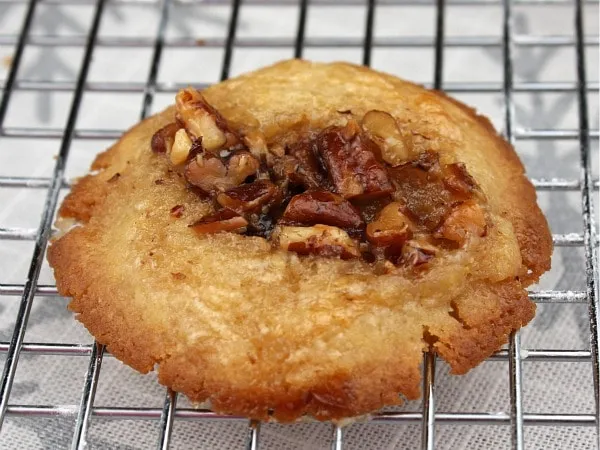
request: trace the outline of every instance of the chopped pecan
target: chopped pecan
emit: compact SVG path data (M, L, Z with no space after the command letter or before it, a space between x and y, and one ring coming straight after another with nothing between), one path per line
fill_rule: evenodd
M206 216L194 223L189 225L197 234L209 234L221 232L235 232L240 233L244 232L248 223L245 218L239 215L235 212L227 209L223 209L213 214Z
M264 135L260 131L252 130L245 134L244 141L253 156L259 160L261 160L267 156L268 150Z
M456 242L459 246L463 246L470 236L483 236L486 231L486 222L483 210L479 205L472 201L468 201L461 204L452 210L452 211L434 235L435 237L444 238Z
M441 176L441 168L438 153L431 151L426 151L419 154L415 160L410 162L412 165L430 173L431 174L437 176Z
M402 249L402 262L407 265L415 267L421 266L429 262L433 258L435 257L437 251L435 247L421 240L415 240L410 240L405 243Z
M366 236L369 241L376 246L381 247L394 246L401 248L402 244L412 237L411 221L401 212L402 205L396 202L393 202L383 208L376 220L368 224L366 228Z
M376 197L390 194L394 189L383 166L376 160L374 152L380 151L373 142L357 134L347 139L348 133L339 127L332 127L323 131L317 138L317 148L326 167L336 192L346 198L369 197Z
M301 225L310 225L321 224L334 226L346 229L356 230L364 227L364 222L358 210L349 202L340 196L326 191L312 191L297 195L292 198L285 211L282 218L282 223Z
M387 112L376 110L371 110L365 114L361 122L362 126L373 140L378 144L381 150L382 159L390 165L395 166L402 164L408 160L410 156L410 152L405 142L394 118Z
M169 157L173 165L179 165L184 163L187 159L190 153L192 146L192 142L187 133L185 129L179 129L175 135L173 144L169 153Z
M299 166L299 161L292 156L288 155L284 155L281 157L271 158L271 164L274 177L277 181L286 182L290 181L295 182L299 181L297 174Z
M423 225L430 231L436 230L451 211L453 197L440 179L423 167L429 167L435 170L435 166L422 165L422 161L413 162L391 169L390 173L396 182L397 190L394 196L402 205L405 213L418 224Z
M227 168L219 158L213 157L203 157L203 155L199 155L188 163L185 169L185 177L189 183L202 189L206 192L211 192L217 190L223 191L237 185L227 175Z
M443 179L445 186L455 194L461 197L461 199L465 200L471 197L476 187L476 184L474 180L467 171L465 165L462 163L452 163L454 164L449 164L444 167L444 179Z
M165 153L169 152L173 144L174 139L177 132L181 127L176 123L170 123L157 131L153 134L151 141L151 148L153 152L158 153Z
M239 212L254 212L259 210L274 200L278 193L277 187L271 182L267 180L259 180L252 183L242 185L228 190L218 195L217 198L218 203L224 207Z
M225 191L241 184L248 177L255 174L259 167L258 161L247 152L239 152L229 159L227 166L218 158L199 155L187 164L185 171L185 176L189 183L202 189L206 192Z
M230 147L238 143L238 138L229 128L224 118L208 103L200 92L191 88L179 90L176 96L176 104L178 115L191 135L197 138L202 138L202 145L205 150L209 152L214 152L225 146Z
M235 153L229 160L228 165L227 175L235 181L236 185L241 184L247 178L256 174L260 167L259 161L248 152L243 151Z
M328 257L339 257L342 259L360 258L360 252L358 246L355 241L350 238L346 232L336 227L321 225L316 225L312 227L304 227L282 226L276 231L276 236L279 240L279 244L282 249L295 252L301 255L306 255L311 254Z
M291 146L288 151L290 156L294 158L297 162L294 172L290 174L289 178L293 183L302 185L307 189L323 188L328 186L327 177L322 168L316 156L314 146L312 142L304 141Z

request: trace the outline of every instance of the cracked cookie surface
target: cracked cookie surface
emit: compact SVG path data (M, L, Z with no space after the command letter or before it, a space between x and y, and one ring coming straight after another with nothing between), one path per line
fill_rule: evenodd
M94 174L81 178L61 206L60 217L80 223L51 244L48 256L61 294L73 298L70 307L90 332L116 356L142 373L157 368L160 381L196 401L209 400L216 411L289 422L307 414L322 420L357 416L400 401L399 393L410 399L419 397L421 353L431 346L450 364L454 373L467 372L506 342L509 333L530 321L536 309L524 290L549 268L552 246L547 224L536 203L535 194L513 149L497 135L488 120L444 95L366 68L340 63L322 65L294 59L216 85L201 92L182 90L174 106L138 124L93 163Z

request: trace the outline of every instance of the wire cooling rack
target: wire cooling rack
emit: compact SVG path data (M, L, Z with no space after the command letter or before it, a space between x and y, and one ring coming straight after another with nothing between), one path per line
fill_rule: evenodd
M61 143L49 177L18 176L0 169L0 189L36 191L45 196L38 227L0 225L0 241L32 241L34 246L23 283L8 282L0 273L0 295L18 303L7 338L0 346L5 361L0 386L0 424L12 418L30 418L34 420L65 415L73 418L71 448L76 449L95 445L88 432L94 420L152 420L159 423L157 447L167 449L175 436L173 427L180 421L240 423L244 418L222 416L204 409L177 406L177 395L167 390L163 407L98 406L95 401L103 360L110 357L99 344L27 341L26 334L34 300L39 297L59 298L54 285L39 282L56 207L62 194L71 185L65 174L73 140L99 142L118 138L123 130L83 128L77 125L85 94L141 94L141 119L158 109L155 100L161 93L171 95L186 84L159 78L165 51L200 47L219 50L219 79L227 79L232 71L232 59L236 49L289 49L292 57L305 57L308 50L326 49L335 60L338 52L348 48L360 53L358 58L364 65L372 65L375 49L433 51L431 76L424 84L456 95L491 94L501 100L502 108L497 120L507 139L517 147L529 141L577 142L578 170L573 177L539 176L531 179L540 193L577 195L582 214L571 222L574 232L567 229L553 235L556 248L578 248L584 255L580 268L584 282L582 287L567 283L561 289L533 290L529 296L540 306L551 305L567 309L587 304L589 345L581 349L535 349L521 347L521 331L512 335L508 347L492 357L491 361L507 361L509 403L505 411L440 411L436 407L440 386L436 392L436 358L432 353L424 356L423 400L418 410L385 410L374 415L371 424L420 425L421 437L410 448L432 449L441 445L435 431L447 426L500 426L510 436L509 445L514 449L543 448L524 438L528 427L595 427L595 438L587 437L582 448L593 448L598 444L599 398L597 259L598 237L592 208L599 184L592 166L598 138L597 124L592 124L589 101L597 100L598 81L589 79L586 62L590 50L598 52L598 36L584 34L585 15L598 14L598 1L529 0L435 0L366 0L310 0L289 1L233 0L229 6L224 36L201 38L168 35L167 31L174 8L202 11L203 6L225 2L136 1L130 0L0 0L0 8L22 7L22 25L13 32L0 34L0 46L13 47L0 103L0 152L11 151L4 142L57 140ZM585 364L592 373L594 411L538 413L525 409L523 367L534 362ZM89 359L79 405L21 404L11 401L19 361L26 355L73 358L78 355ZM17 95L24 92L45 93L71 92L64 127L10 126L8 112ZM575 97L575 126L570 128L520 126L518 122L518 95L538 94L568 94ZM562 63L574 69L573 80L517 80L515 74L515 48L572 49L571 58ZM88 79L95 52L104 49L130 49L151 52L144 81L95 81ZM47 51L59 48L82 49L75 80L43 79L19 76L27 46ZM448 53L455 48L492 49L503 63L499 82L473 81L467 76L445 83L444 67L452 61ZM269 36L244 36L239 17L242 8L263 5L274 8L296 6L295 36L285 38ZM124 31L122 36L102 36L98 31L110 5L136 5L159 10L154 35L139 36ZM400 36L392 32L384 37L377 33L377 10L400 4L413 12L426 5L432 10L433 34ZM44 6L86 5L93 12L87 29L74 35L32 32L36 16ZM338 8L342 22L346 9L359 6L365 9L360 36L308 36L307 17L320 7ZM515 31L515 8L526 5L542 8L567 6L572 32L538 35ZM448 9L454 6L500 10L497 20L502 24L499 36L447 35ZM384 444L367 447L358 445L345 429L332 425L329 443L320 443L331 448L384 448ZM248 421L244 446L249 449L259 449L261 423ZM480 442L469 448L491 448Z

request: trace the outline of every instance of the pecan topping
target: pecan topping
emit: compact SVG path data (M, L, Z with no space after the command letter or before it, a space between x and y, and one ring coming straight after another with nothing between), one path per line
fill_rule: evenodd
M255 157L260 160L267 155L268 150L266 142L264 136L259 132L254 130L247 133L244 137L244 142L247 146L251 154Z
M484 236L486 229L486 225L484 213L479 205L472 201L468 201L460 205L453 210L435 234L435 236L447 239L455 242L462 247L470 236Z
M218 195L217 200L220 205L240 213L257 211L274 200L278 192L277 188L272 182L265 180L259 180L253 183L246 184L230 189Z
M174 123L171 123L158 130L153 136L151 140L151 146L152 150L156 153L168 153L172 146L174 141L175 135L180 128L178 124Z
M452 195L445 187L442 181L434 174L437 164L433 159L424 159L392 169L391 173L397 184L396 200L401 203L406 214L417 223L424 226L430 231L434 231L450 212L452 205Z
M405 162L409 159L410 155L409 149L405 143L394 118L388 113L376 110L373 110L366 113L362 120L362 126L373 140L378 144L381 149L381 155L383 160L394 167Z
M317 148L328 171L336 192L346 198L367 197L371 198L386 195L393 192L394 188L390 181L384 167L376 160L373 150L377 151L376 144L359 134L349 137L345 129L338 127L332 127L322 132L317 139Z
M187 133L184 129L181 129L176 132L173 144L169 154L170 159L173 165L179 165L184 163L187 159L190 153L192 146L192 142Z
M357 230L364 227L364 222L358 210L349 202L340 196L326 191L313 191L294 196L289 203L282 217L282 223L288 224L307 225L324 224L352 230Z
M179 91L176 97L176 104L178 115L191 135L197 138L201 138L203 148L209 152L213 152L223 147L227 144L230 147L238 143L237 137L230 130L224 118L210 105L206 101L199 91L189 88Z
M322 169L315 153L315 149L313 143L304 141L296 144L289 148L289 155L294 158L297 163L294 173L290 175L291 181L295 183L303 186L307 189L315 189L327 186L327 176Z
M402 205L395 202L386 206L380 213L377 219L367 225L366 230L367 239L376 246L381 247L394 246L401 247L406 240L410 239L412 235L411 222L401 211Z
M276 235L279 240L280 247L286 250L293 251L301 255L306 255L311 254L329 257L338 257L345 259L358 258L360 254L357 244L350 238L346 232L336 227L321 225L316 225L312 227L301 227L283 226L277 231Z
M300 254L346 259L359 258L373 266L376 273L387 273L399 266L423 271L440 251L453 251L466 245L472 236L484 236L486 232L485 198L463 163L441 163L439 153L428 150L418 152L412 141L407 142L396 119L385 111L371 110L358 122L348 110L345 126L331 126L320 131L311 129L307 119L306 131L285 135L278 141L267 133L255 117L251 123L239 124L228 122L197 90L186 89L177 93L177 121L158 130L152 138L151 147L155 153L164 153L172 168L167 170L186 180L189 189L210 202L217 210L188 226L198 233L233 232L267 239L280 248ZM170 211L171 217L180 218L184 210L182 205L175 205Z
M464 164L462 163L456 163L452 164L448 164L444 169L446 173L444 180L445 186L455 194L460 196L465 199L469 198L475 190L476 185L474 180L468 173Z
M408 265L416 267L421 266L429 262L436 254L436 248L431 245L419 240L410 240L403 245L402 254L402 261Z
M259 167L258 161L247 152L241 152L230 158L226 165L220 158L214 157L204 157L200 154L186 166L185 173L185 177L189 183L202 189L206 192L210 192L225 191L239 185L244 182L246 178L255 174Z
M227 209L223 209L214 214L209 215L188 226L191 228L198 234L209 234L228 231L241 233L245 231L245 229L248 224L247 220L233 211Z

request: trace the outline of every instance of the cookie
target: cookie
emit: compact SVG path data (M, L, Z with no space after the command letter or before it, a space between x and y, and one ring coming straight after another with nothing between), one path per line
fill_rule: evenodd
M547 223L536 203L536 195L513 148L498 135L488 120L454 99L386 74L346 63L321 64L292 59L215 85L201 92L188 88L177 93L175 105L131 128L116 144L96 158L90 174L79 180L62 204L57 225L63 231L47 251L60 294L72 298L69 307L94 336L120 360L143 373L157 369L160 382L198 402L210 400L213 410L265 420L292 421L307 415L323 421L357 416L419 396L421 354L430 348L447 361L454 374L464 374L506 343L508 334L530 322L536 310L525 289L550 268L552 242Z

